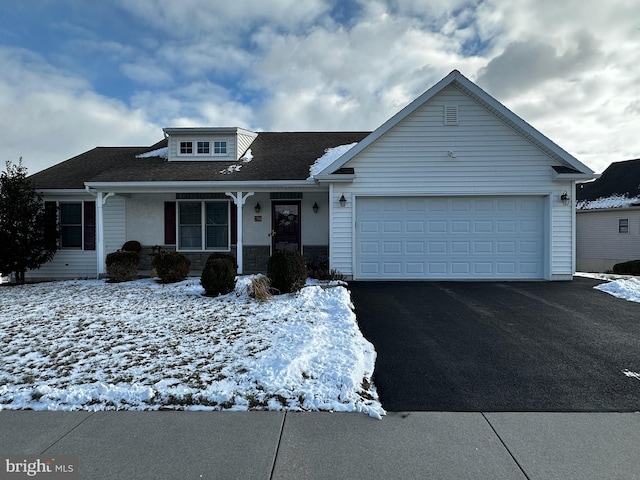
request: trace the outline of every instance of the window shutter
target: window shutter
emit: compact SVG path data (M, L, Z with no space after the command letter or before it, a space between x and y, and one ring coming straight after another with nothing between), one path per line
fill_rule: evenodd
M237 206L234 202L230 202L230 218L229 225L231 230L230 235L232 245L237 245Z
M164 202L164 245L176 245L176 202Z
M57 249L58 232L57 223L57 203L54 201L44 201L45 212L44 235L46 248L53 250Z
M96 201L85 201L84 204L83 222L84 234L84 250L96 250Z

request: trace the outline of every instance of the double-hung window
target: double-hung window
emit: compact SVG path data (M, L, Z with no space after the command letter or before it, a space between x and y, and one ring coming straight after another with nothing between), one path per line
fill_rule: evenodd
M229 201L185 201L178 203L178 250L218 250L227 251L229 247Z
M57 246L62 249L96 250L96 226L95 201L65 201L59 202L45 201L45 240L53 246Z
M83 242L82 218L83 218L81 202L75 202L73 203L60 203L60 232L61 236L60 245L61 248L82 248Z
M629 221L628 217L623 219L619 219L618 222L618 233L623 234L628 234L629 232Z

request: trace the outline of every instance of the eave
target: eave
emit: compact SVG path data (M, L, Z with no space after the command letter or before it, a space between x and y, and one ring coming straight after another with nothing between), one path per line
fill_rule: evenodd
M246 181L242 182L224 181L177 181L155 182L86 182L85 185L89 190L118 193L185 193L197 191L251 191L297 190L324 191L327 187L322 187L315 183L305 180L286 181Z

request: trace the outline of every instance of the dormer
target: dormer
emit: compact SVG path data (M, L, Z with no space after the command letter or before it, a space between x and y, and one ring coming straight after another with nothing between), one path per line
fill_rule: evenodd
M244 154L258 134L254 132L240 128L234 127L171 127L162 129L168 139L168 161L237 161Z

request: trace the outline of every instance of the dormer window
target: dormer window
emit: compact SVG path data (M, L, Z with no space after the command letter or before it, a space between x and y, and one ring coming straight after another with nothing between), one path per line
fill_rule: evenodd
M214 154L222 154L226 155L227 153L227 142L225 141L214 141Z
M168 162L177 161L238 161L240 155L248 149L253 141L258 135L257 133L234 127L177 127L163 129L168 140L167 151L167 158Z
M181 141L180 144L180 154L183 155L192 155L193 153L193 142L189 141Z
M197 153L200 154L209 155L210 153L210 142L208 141L198 141L197 144Z

